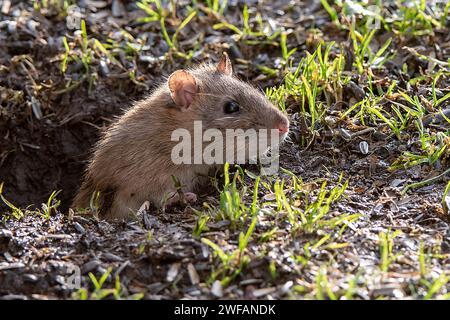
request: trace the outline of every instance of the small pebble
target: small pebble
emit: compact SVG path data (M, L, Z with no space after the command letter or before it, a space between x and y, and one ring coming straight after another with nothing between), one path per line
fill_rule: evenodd
M369 146L367 142L365 141L361 141L359 144L359 146L361 153L365 155L369 153Z
M193 264L191 263L189 263L187 267L189 275L190 280L193 285L197 285L200 281L199 276Z
M123 4L120 0L113 0L112 5L112 14L114 17L118 17L123 16L126 12L126 10Z
M95 270L101 264L99 260L94 259L86 263L82 266L81 271L84 274L88 274L86 273L91 272Z
M293 285L293 281L288 281L281 287L280 292L283 294L287 294L289 292Z
M85 229L80 223L76 222L74 222L74 224L73 224L75 229L76 229L78 233L83 234L87 233L86 232Z
M213 284L211 290L212 295L219 298L223 296L223 291L221 283L219 280L216 280Z
M35 283L40 279L35 275L33 274L25 274L24 273L23 278L26 282Z
M167 274L166 279L169 282L173 282L178 274L181 264L179 263L175 263L170 266L170 267Z
M15 21L9 21L7 27L9 33L12 34L16 33L17 27L17 22Z

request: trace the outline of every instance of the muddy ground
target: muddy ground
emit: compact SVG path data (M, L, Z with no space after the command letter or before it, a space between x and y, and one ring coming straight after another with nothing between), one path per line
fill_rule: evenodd
M7 205L0 203L4 216L0 223L0 296L5 299L52 299L83 298L83 290L70 286L70 276L79 271L81 275L80 285L89 297L164 299L267 298L321 298L321 289L316 284L323 265L327 265L329 286L337 298L344 297L350 286L355 286L350 297L358 299L376 299L424 298L439 275L450 275L450 229L448 216L441 204L446 178L401 195L404 186L438 175L446 169L446 158L434 166L422 165L393 171L387 169L404 151L414 147L399 140L383 128L333 128L324 126L314 138L305 130L305 122L294 104L287 109L292 125L291 132L281 151L281 166L297 175L313 189L318 190L325 179L336 185L341 174L350 181L344 197L332 205L328 215L334 217L344 213L362 216L349 224L339 240L347 244L344 250L330 248L312 250L305 265L292 257L305 255L305 243L322 237L328 229L307 233L292 234L282 214L262 216L256 226L254 240L245 251L250 260L244 271L227 285L218 285L210 276L220 265L215 254L193 231L197 217L195 210L203 210L202 202L218 205L218 191L200 195L200 202L191 208L176 208L163 213L154 209L127 221L110 222L67 210L79 184L92 147L104 129L126 108L147 95L151 89L173 71L185 65L216 59L224 49L229 52L238 76L262 88L282 83L282 73L271 78L262 75L257 65L277 66L280 50L268 44L251 45L236 40L232 32L211 28L221 19L203 12L179 34L186 52L194 46L192 37L201 43L190 62L171 53L163 39L158 24L135 21L146 14L132 1L81 1L77 3L85 15L89 36L103 42L115 38L120 66L107 61L107 67L95 53L88 73L80 62L69 62L66 73L60 71L65 50L62 37L66 35L74 52L81 47L80 33L68 27L66 14L56 5L35 9L31 1L3 1L0 25L0 180L3 184L3 196L18 207L30 210L21 220L11 217ZM250 1L251 13L260 12L279 26L294 31L287 44L297 49L291 60L298 60L314 47L319 38L348 45L345 33L331 24L329 16L318 1L300 2L293 6L287 1ZM398 47L424 48L443 61L450 59L450 35L448 28L436 31L433 37L396 39ZM226 220L211 219L201 237L209 239L228 252L236 249L240 231L248 229L248 223L233 229ZM397 254L386 272L380 272L380 233L398 231L392 250ZM35 212L54 190L60 190L60 207L47 218ZM405 50L400 50L399 60L418 72L428 64ZM242 1L229 1L228 20L242 26ZM111 267L103 288L114 289L116 276L122 285L120 290L103 292L94 288L89 273L99 278L108 272ZM393 63L376 72L379 79L387 77L402 80L401 67ZM362 84L359 89L345 86L343 96L345 104L368 91ZM145 47L138 53L124 50L127 46L124 36L117 33L122 28L133 36L128 42ZM422 275L418 253L423 245L426 253L427 276ZM277 230L269 241L260 242L256 240L276 225ZM444 295L450 290L448 278L436 293ZM368 143L369 153L361 151L361 141ZM448 90L448 78L442 81L441 90ZM183 1L177 5L179 16L183 16ZM179 21L174 20L167 22L171 31ZM269 190L261 189L259 198L264 199ZM83 77L96 79L92 87ZM383 43L385 34L380 31L378 43ZM350 131L355 133L350 140L344 135ZM420 93L423 88L417 87L410 90ZM333 298L333 294L325 293L323 298ZM285 172L279 178L289 178Z

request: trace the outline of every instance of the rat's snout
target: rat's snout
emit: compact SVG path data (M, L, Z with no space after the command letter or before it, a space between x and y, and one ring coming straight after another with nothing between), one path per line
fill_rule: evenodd
M278 129L281 134L287 133L289 130L289 124L287 124L283 123L278 125Z
M280 113L275 121L274 126L275 129L279 129L278 130L280 134L284 134L288 133L289 129L289 123L288 119L284 115Z

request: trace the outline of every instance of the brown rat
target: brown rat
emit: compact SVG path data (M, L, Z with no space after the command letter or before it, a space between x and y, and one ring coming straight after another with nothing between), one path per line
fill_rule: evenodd
M190 70L179 70L170 75L167 82L159 87L147 98L135 104L110 127L95 147L93 156L87 168L82 185L74 200L72 207L87 208L95 191L100 193L99 210L101 215L107 217L122 217L138 210L142 203L148 200L159 207L168 199L175 200L178 194L174 184L173 176L178 179L182 186L182 190L195 202L195 188L205 183L204 179L212 169L224 166L216 164L176 164L173 160L172 150L179 142L171 140L172 132L181 128L194 132L194 121L201 121L203 131L211 128L223 131L227 129L276 129L282 140L288 132L289 124L287 117L270 103L262 93L248 84L232 76L232 64L225 53L217 65L204 64Z

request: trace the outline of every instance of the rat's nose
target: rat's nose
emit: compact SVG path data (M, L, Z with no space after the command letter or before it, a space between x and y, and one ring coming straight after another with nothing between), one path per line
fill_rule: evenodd
M289 125L287 124L281 124L278 126L278 130L280 134L283 134L288 132L289 130Z
M272 115L274 116L272 124L274 129L279 131L277 132L281 135L285 134L289 132L289 121L287 117L282 114L279 110L275 110L275 113Z

